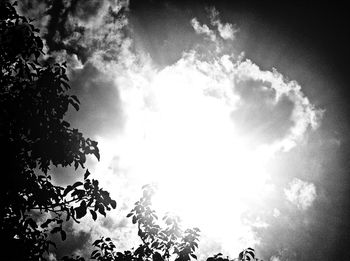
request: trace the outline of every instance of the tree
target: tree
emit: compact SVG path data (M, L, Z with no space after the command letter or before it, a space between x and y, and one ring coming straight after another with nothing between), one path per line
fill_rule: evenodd
M116 207L116 202L112 200L108 192L99 187L98 181L89 178L90 172L85 170L84 180L75 183L64 188L51 183L50 166L60 166L65 167L73 165L76 170L80 168L84 169L87 155L92 154L99 160L99 152L96 141L84 137L82 133L71 127L64 117L70 106L79 110L79 101L76 96L68 94L69 86L66 71L66 64L51 64L43 58L43 43L38 34L38 30L24 17L17 14L14 6L6 2L0 2L0 65L1 69L0 82L0 132L2 180L0 184L0 236L2 240L2 258L9 260L45 260L45 254L54 243L49 240L49 234L59 232L63 241L67 237L63 227L64 222L70 220L77 222L89 212L95 221L98 213L106 216L106 211Z
M155 211L151 207L151 199L154 192L153 186L147 185L143 186L143 196L135 204L135 206L127 216L132 219L133 224L137 224L138 228L138 235L143 243L134 250L122 253L115 251L115 245L110 238L101 238L92 244L99 249L92 252L91 258L101 261L107 260L130 261L134 260L136 261L149 260L158 261L169 260L171 256L177 261L188 261L192 258L197 259L195 251L198 247L199 229L197 228L182 230L179 223L179 218L169 215L164 216L161 222L159 221Z
M197 228L193 228L182 230L180 224L178 217L167 214L159 221L156 211L152 209L152 197L154 193L154 188L148 184L143 187L143 196L136 202L134 207L127 216L132 219L132 223L138 225L138 235L142 242L138 247L122 252L118 252L114 243L109 237L105 238L103 237L95 241L92 245L96 248L91 254L92 259L100 261L167 261L171 260L180 261L184 261L197 260L196 251L198 247L200 230ZM232 259L225 257L220 253L208 258L207 261L259 261L255 256L255 251L251 248L247 248L241 252L237 258ZM82 260L78 258L69 260Z

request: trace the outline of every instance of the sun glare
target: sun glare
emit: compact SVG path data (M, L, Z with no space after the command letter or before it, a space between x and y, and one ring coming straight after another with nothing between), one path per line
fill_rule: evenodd
M235 129L235 125L230 116L233 106L236 101L234 96L224 99L211 94L206 90L219 84L206 75L193 68L186 67L181 69L165 70L158 74L152 83L147 99L147 108L130 109L126 132L128 137L123 140L124 145L122 158L130 170L138 179L145 183L154 183L158 187L153 203L157 210L165 212L171 212L179 216L185 226L198 226L208 234L221 238L230 237L243 229L241 220L241 216L249 207L249 203L259 198L269 177L265 168L266 163L269 158L269 153L261 147L253 148L246 145L250 137L239 135ZM235 231L227 230L228 221Z

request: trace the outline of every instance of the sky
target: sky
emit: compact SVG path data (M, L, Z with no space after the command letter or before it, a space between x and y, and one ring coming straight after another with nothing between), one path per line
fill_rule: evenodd
M152 183L158 188L153 203L159 213L171 212L179 216L184 227L198 227L202 230L198 255L200 260L219 252L234 258L243 248L254 247L261 259L274 261L295 260L349 260L349 187L349 94L348 90L349 32L344 5L338 4L272 2L256 3L248 1L117 1L62 1L28 0L19 2L20 11L27 16L34 18L45 42L45 51L60 61L68 61L71 90L82 101L78 113L72 110L66 115L67 120L89 137L99 141L101 160L89 159L88 168L118 202L117 210L93 223L88 217L79 224L66 224L70 235L51 256L53 260L69 253L87 255L91 249L91 243L101 235L113 238L122 250L138 245L136 229L125 216L141 195L141 185ZM72 175L73 169L53 168L55 183L63 185L78 179L82 173Z

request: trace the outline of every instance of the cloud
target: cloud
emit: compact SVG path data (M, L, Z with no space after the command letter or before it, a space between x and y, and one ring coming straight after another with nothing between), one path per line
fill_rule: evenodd
M270 261L295 261L300 260L295 252L294 252L287 248L283 248L278 251L278 254L274 255L270 258ZM308 258L307 260L309 260Z
M185 226L198 226L202 228L205 244L202 248L205 254L218 250L232 256L248 246L260 245L261 239L253 228L265 229L267 222L254 214L251 221L243 223L242 217L259 211L256 207L266 198L276 196L276 192L271 187L267 166L278 153L290 151L304 142L307 135L319 127L323 111L314 106L304 94L300 85L295 81L290 81L275 69L263 70L251 60L229 54L222 54L223 41L234 40L237 29L231 24L221 22L215 9L211 9L211 28L194 18L190 22L196 34L203 35L215 44L216 52L209 56L207 51L208 41L202 42L203 48L186 51L179 60L163 68L155 67L150 55L137 48L128 33L129 22L126 16L116 17L124 5L119 2L104 2L90 1L85 5L79 1L74 6L58 1L50 10L49 32L47 36L48 46L58 59L68 59L72 69L70 75L73 91L82 101L80 114L68 114L69 119L86 134L98 140L101 153L101 162L89 161L89 168L93 174L118 202L117 212L110 213L112 218L105 219L101 218L92 224L90 219L83 219L81 224L71 226L75 247L70 250L87 255L91 241L102 235L113 235L120 249L128 249L137 242L135 229L124 217L137 199L142 185L156 181L159 185L159 196L155 198L155 205L160 212L170 210L182 216ZM313 184L294 178L289 188L284 190L286 198L300 209L306 209L311 206L316 196L316 190ZM283 220L285 213L272 206L269 212L274 214L276 220Z
M18 9L19 13L20 13L31 19L34 19L33 24L41 30L40 34L47 34L47 27L49 20L49 18L46 13L48 6L46 1L40 0L21 0L23 1L18 1Z
M125 48L125 58L103 65L102 59L89 60L97 68L103 68L105 74L114 76L113 87L118 89L120 106L125 117L122 130L118 134L116 139L104 138L99 139L103 156L94 173L100 176L106 186L120 195L131 195L130 191L137 191L144 184L157 181L159 185L159 197L155 197L155 206L161 211L170 210L182 216L185 225L203 227L203 233L216 242L219 242L226 254L233 255L248 245L258 245L260 240L252 229L253 226L266 227L265 220L242 223L241 216L246 212L255 210L246 208L253 202L269 195L268 184L269 177L265 171L265 163L280 151L288 151L302 142L307 132L317 127L321 118L318 111L302 93L301 88L296 82L287 80L277 71L263 71L250 60L221 55L213 59L207 59L195 51L187 52L177 62L162 69L153 67L151 57ZM115 158L119 158L117 168L110 168ZM222 209L226 210L225 216L219 214ZM252 193L246 193L248 184ZM302 205L304 197L298 197ZM121 182L121 171L125 175ZM133 201L124 197L122 201ZM201 186L195 185L201 179ZM181 198L177 192L181 188ZM197 203L192 204L190 198ZM207 208L203 208L204 201Z
M202 26L195 17L191 20L191 24L197 34L203 34L207 36L208 36L211 41L215 42L216 40L217 39L215 34L214 31L210 30L208 26L204 24Z
M48 258L49 261L57 261L56 255L53 253L49 253Z
M270 261L281 261L281 259L277 256L272 256L270 259Z
M123 202L130 207L143 184L155 182L159 183L159 197L155 197L155 205L159 211L170 210L182 216L185 226L194 226L204 227L203 232L207 237L208 246L219 242L224 252L232 256L248 245L252 246L260 244L260 239L251 228L259 224L250 222L242 223L241 216L248 211L247 206L271 193L267 189L269 177L264 166L276 153L290 150L302 142L307 132L318 127L322 113L312 105L302 92L299 84L294 81L289 81L275 70L267 71L262 70L250 60L230 55L218 55L209 58L194 50L186 53L175 63L160 69L155 67L150 56L134 48L132 40L126 37L122 41L123 47L117 60L104 58L104 50L97 49L84 66L84 70L77 70L72 74L76 80L73 85L90 95L95 91L110 95L100 100L100 107L93 108L86 114L87 120L106 111L111 111L98 125L90 124L99 142L102 161L92 167L92 171L105 187L111 191L118 202ZM132 235L132 226L125 224L119 227L109 222L98 221L93 228L93 236L119 233L118 242L135 242L127 239ZM110 137L97 130L110 118L119 116L115 112L122 112L123 121L109 127L116 132ZM84 223L74 227L78 231L90 231L91 223ZM260 220L259 226L265 225L264 221L255 217L253 221ZM254 193L246 193L246 183ZM118 105L117 109L108 110L113 107L113 101ZM213 193L207 193L214 188L221 188ZM221 209L226 209L225 215L220 215ZM127 207L118 214L127 213ZM198 203L193 205L189 198ZM181 188L181 198L177 192ZM201 186L196 185L201 179ZM111 93L117 94L113 99ZM207 207L203 208L204 201ZM204 247L206 252L211 251ZM127 247L121 244L121 248ZM92 96L91 101L96 99Z
M243 109L233 113L234 117L243 113L245 118L248 122L242 125L247 125L245 131L250 128L264 136L272 133L273 137L267 137L268 140L273 141L273 147L287 151L294 147L299 141L303 139L303 135L307 132L308 128L315 129L319 126L320 120L322 117L323 111L315 108L304 95L301 90L301 86L295 81L288 81L278 72L274 69L271 71L263 71L255 64L248 60L239 63L235 72L236 90L240 95L242 99L241 105Z
M280 211L276 208L274 208L273 211L273 217L277 218L281 215Z
M117 211L108 212L109 217L100 217L94 222L92 222L90 217L83 218L80 224L72 224L72 230L69 237L63 246L66 251L60 255L66 255L69 253L73 253L88 258L93 250L92 243L101 237L110 237L115 243L118 250L127 250L140 244L139 238L137 236L137 228L130 223L132 222L125 222L125 215L123 211L121 214L120 209Z
M316 189L314 185L314 184L306 182L296 178L295 177L289 185L289 188L284 190L285 195L287 199L288 200L292 203L296 205L299 209L304 210L308 209L312 204L316 197Z
M80 109L83 113L72 111L67 115L67 119L72 122L74 122L74 127L80 128L87 137L96 137L96 135L105 136L113 135L121 129L123 125L124 117L120 102L120 95L118 89L114 85L114 80L96 67L88 61L83 68L77 68L70 73L70 84L72 87L72 93L78 96L81 103Z
M232 25L233 24L228 23L222 24L219 18L219 12L213 7L209 9L210 19L212 25L217 27L219 34L224 40L234 40L235 35L238 31L239 30Z
M201 24L196 17L191 20L191 25L196 33L197 34L206 36L214 46L215 53L221 53L227 49L227 44L231 41L235 39L235 36L238 30L233 24L227 23L222 23L219 18L219 14L214 7L206 10L209 14L210 22L210 26L215 28L211 29L207 24ZM213 49L207 44L206 49L209 50Z
M70 54L75 54L82 63L85 63L90 56L96 51L103 52L106 59L116 59L118 51L122 41L123 35L120 29L124 27L127 20L124 16L128 6L128 0L120 0L98 1L94 0L84 1L65 1L61 0L50 2L37 0L35 1L20 1L20 9L25 15L37 18L36 24L41 29L41 33L45 41L47 48L50 53L54 52L57 57L61 51Z
M239 31L232 24L228 23L222 23L219 18L219 14L217 10L215 8L211 8L209 9L208 9L210 20L210 24L215 27L217 31L212 30L205 24L201 25L197 19L198 18L194 18L191 20L191 24L197 34L203 34L207 36L211 41L221 45L221 40L217 37L221 37L224 40L234 40L235 34Z

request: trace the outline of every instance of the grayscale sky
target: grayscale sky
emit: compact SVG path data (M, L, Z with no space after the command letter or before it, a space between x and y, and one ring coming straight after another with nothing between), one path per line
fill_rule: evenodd
M258 256L267 261L302 260L346 260L350 259L349 158L349 93L348 89L349 65L349 25L345 5L292 2L208 1L120 1L116 0L62 1L28 0L19 2L20 12L35 19L45 41L45 50L60 61L68 61L71 90L81 101L81 110L67 114L67 119L84 133L99 142L101 161L89 160L88 167L118 202L117 209L105 218L101 217L95 223L88 218L82 220L81 224L68 224L70 235L66 241L58 244L63 249L51 255L52 260L70 252L85 255L91 248L91 243L101 235L113 237L121 251L139 244L135 228L125 216L140 196L142 184L154 183L158 188L154 200L155 209L160 213L171 212L180 216L183 226L197 226L202 230L198 256L200 260L219 252L234 257L244 248L255 247ZM71 170L56 168L54 178L58 184L65 184L80 178Z

